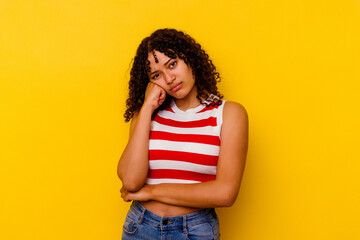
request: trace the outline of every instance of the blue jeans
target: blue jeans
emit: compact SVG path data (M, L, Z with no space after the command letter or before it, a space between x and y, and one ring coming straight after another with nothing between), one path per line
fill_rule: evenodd
M205 209L184 215L172 217L162 217L146 209L138 201L133 201L123 226L122 240L202 240L218 240L220 235L219 232L219 224L217 216L213 208Z

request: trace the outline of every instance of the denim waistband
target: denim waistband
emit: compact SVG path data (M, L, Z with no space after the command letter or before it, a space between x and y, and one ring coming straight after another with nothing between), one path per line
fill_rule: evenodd
M133 201L130 209L134 214L138 216L139 222L145 221L155 227L159 227L163 230L167 230L180 228L184 228L199 224L208 221L216 216L214 208L208 208L197 211L187 214L178 216L170 217L162 217L148 210L144 207L137 201Z

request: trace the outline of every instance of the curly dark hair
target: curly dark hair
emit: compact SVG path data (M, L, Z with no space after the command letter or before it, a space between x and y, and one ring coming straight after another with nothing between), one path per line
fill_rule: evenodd
M222 102L223 95L219 93L217 86L217 82L220 82L220 75L216 70L216 68L206 52L202 49L200 44L196 42L193 38L181 31L166 28L157 30L150 35L150 36L143 39L137 50L130 73L129 90L129 96L126 102L127 109L124 115L126 123L133 117L135 113L141 109L144 101L146 88L150 80L147 73L150 71L150 63L148 60L148 54L156 50L173 59L178 57L191 67L195 80L195 85L197 89L197 97L201 104L211 105L216 104L221 104ZM153 113L155 114L159 110L169 107L170 102L173 97L167 95L164 103ZM217 96L211 101L202 101L202 99L208 99L211 94Z

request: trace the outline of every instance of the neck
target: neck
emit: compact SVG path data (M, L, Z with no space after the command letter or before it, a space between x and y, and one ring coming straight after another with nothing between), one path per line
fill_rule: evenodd
M190 101L183 99L175 99L175 103L178 108L183 111L187 111L186 110L194 108L200 105L200 101L196 98L194 100Z
M189 109L195 108L196 107L200 105L200 103L199 99L196 98L197 92L195 88L184 98L182 99L174 99L176 105L180 110L185 111Z

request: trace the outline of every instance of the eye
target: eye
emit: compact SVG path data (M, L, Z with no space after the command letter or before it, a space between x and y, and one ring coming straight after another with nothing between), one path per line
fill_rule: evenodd
M154 74L152 77L152 79L155 79L159 77L161 75L159 74Z
M178 61L174 61L172 62L171 62L169 66L171 67L169 68L172 68L176 66L177 62Z

